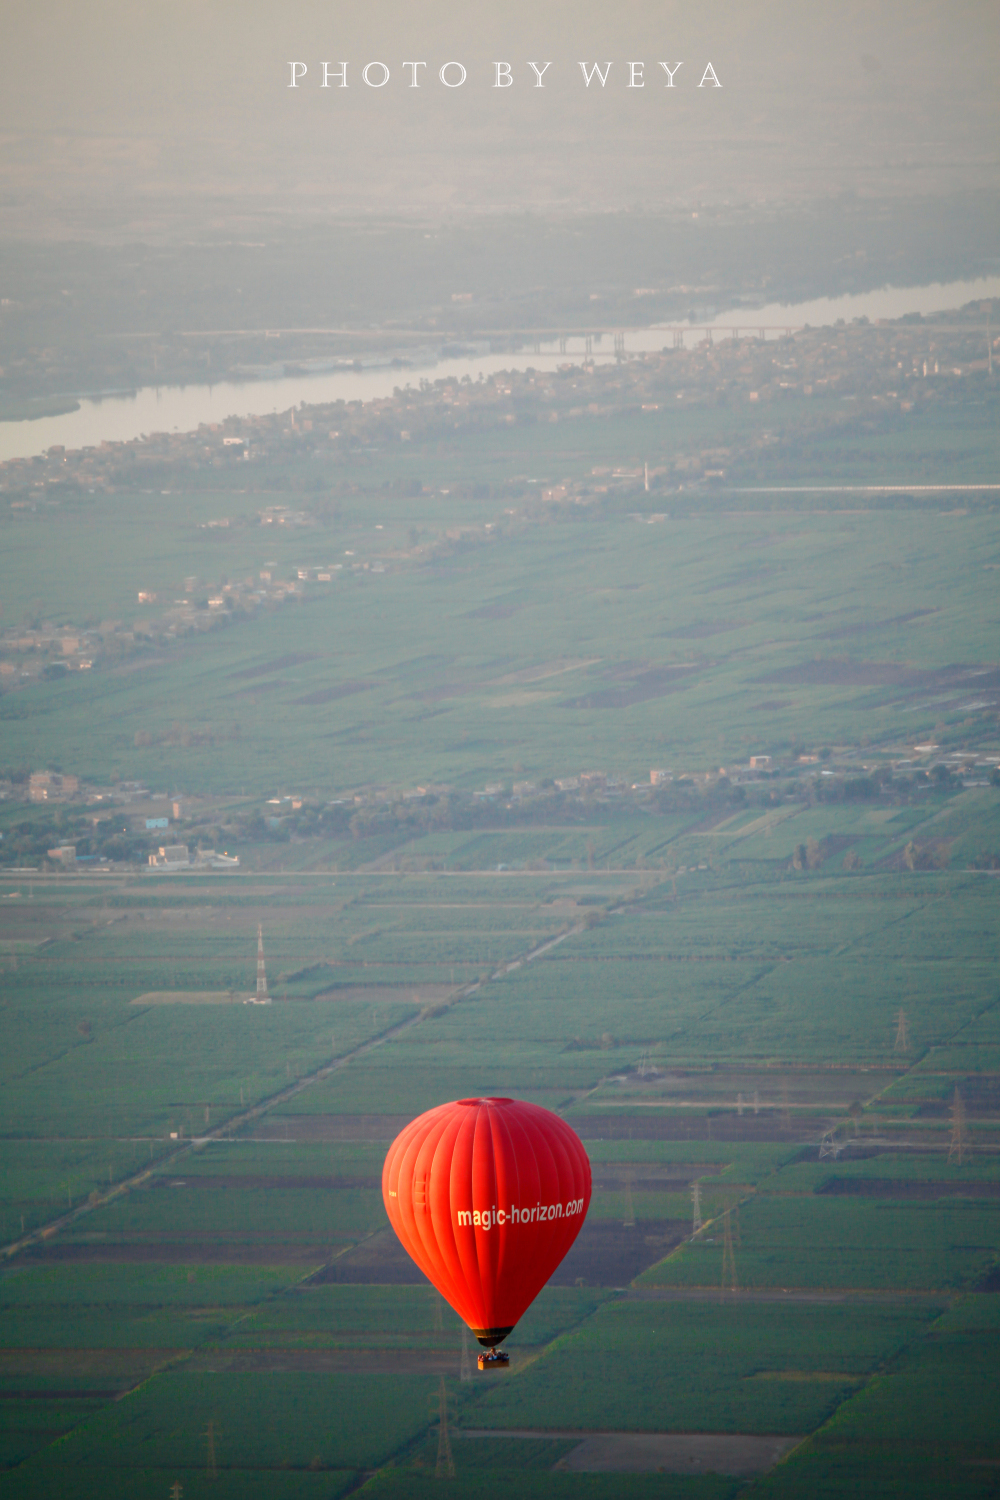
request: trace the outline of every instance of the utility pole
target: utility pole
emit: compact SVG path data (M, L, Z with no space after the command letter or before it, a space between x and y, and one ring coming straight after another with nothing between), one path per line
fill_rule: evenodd
M630 1228L635 1228L635 1217L632 1193L632 1176L631 1169L626 1171L625 1180L626 1210L626 1216L623 1222L623 1227Z
M439 1442L435 1474L436 1478L455 1478L455 1468L451 1450L447 1421L447 1395L443 1374L439 1381Z
M964 1154L969 1149L966 1141L965 1128L966 1119L963 1101L959 1090L956 1085L952 1107L952 1125L949 1151L947 1160L949 1164L954 1161L961 1167Z
M215 1448L215 1433L214 1422L210 1420L207 1425L205 1436L207 1441L207 1463L206 1470L208 1478L213 1479L217 1478L217 1472Z
M735 1263L731 1222L731 1211L727 1208L723 1215L723 1230L724 1234L721 1288L723 1297L728 1290L735 1293L738 1288Z
M262 931L262 922L258 927L257 979L256 992L256 997L259 1002L266 1002L268 998Z
M990 332L990 308L988 304L987 311L986 330L988 354L988 372L991 377L993 373L992 364L992 342Z

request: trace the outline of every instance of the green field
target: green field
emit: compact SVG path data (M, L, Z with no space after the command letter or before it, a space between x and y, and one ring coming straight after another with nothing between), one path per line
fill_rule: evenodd
M859 501L601 484L593 471L730 446L733 483L994 482L998 453L992 388L868 421L834 395L663 406L433 434L190 474L171 494L83 490L2 511L4 631L90 630L95 664L56 681L27 645L0 680L0 1007L5 1045L0 1062L0 1471L12 1498L403 1500L497 1489L586 1500L996 1493L996 1289L1000 1282L1000 814L996 589L1000 517L987 496ZM409 1118L439 1103L481 1093L531 1099L565 1115L590 1153L595 1191L580 1239L510 1338L510 1370L480 1375L458 1318L408 1261L390 1231L379 1184L387 1147ZM655 1448L630 1469L633 1438L794 1440L737 1475L718 1440L705 1462ZM171 838L239 854L239 869L153 874L146 854ZM143 639L147 591L167 604L183 589L206 628ZM208 595L265 571L298 589L302 592L209 614ZM29 803L27 772L47 767L84 778L74 802ZM270 1006L242 1004L255 990L258 927L263 933ZM574 1467L590 1438L620 1443L608 1466ZM588 488L582 504L542 498L562 482ZM302 524L261 523L266 508L284 505ZM55 849L74 842L87 862L63 868Z
M814 1434L766 1483L851 1485L889 1376L904 1406L942 1361L936 1318L984 1317L990 1299L970 1297L1000 1262L997 1136L987 1073L954 1072L955 1058L992 1044L997 990L992 884L960 870L842 873L751 867L736 840L689 877L617 867L504 873L467 871L248 876L203 888L104 875L91 884L40 876L7 921L27 938L3 992L16 1043L6 1061L6 1236L74 1215L8 1261L1 1276L0 1399L12 1493L42 1495L56 1484L84 1497L129 1475L130 1493L207 1483L211 1420L219 1492L252 1493L272 1474L290 1495L423 1494L436 1468L438 1382L445 1375L455 1437L456 1494L478 1473L512 1474L514 1439L463 1439L464 1430L529 1429L525 1482L546 1493L729 1495L732 1481L661 1476L548 1475L574 1447L543 1433L570 1430ZM476 1092L510 1092L565 1110L589 1146L595 1182L587 1242L564 1283L549 1287L512 1336L513 1373L495 1385L461 1378L470 1352L452 1312L429 1287L400 1283L378 1186L385 1147L403 1119L441 1100ZM265 923L273 1006L132 1004L155 990L250 989L257 920ZM963 1161L950 1160L954 1085L973 1075ZM974 1322L959 1356L983 1369L990 1343ZM592 842L613 846L615 822L593 825ZM705 1227L691 1239L694 1183ZM906 1050L898 1048L899 1008L909 1017ZM527 964L516 961L557 936L562 940ZM817 1159L825 1130L840 1154ZM254 1441L226 1446L251 1420ZM986 794L967 791L969 822Z
M330 584L306 583L303 598L165 650L151 650L129 663L6 694L0 701L9 764L56 760L99 782L117 776L216 792L339 791L380 781L403 787L431 781L471 790L489 781L564 776L597 764L634 782L656 764L699 772L786 747L920 742L942 724L964 725L977 690L973 672L994 660L993 629L981 607L1000 548L996 515L925 512L803 516L682 516L655 528L605 518L502 534L503 507L496 504L498 537L421 567L404 558L381 575L360 573ZM176 556L171 572L245 574L294 543L266 536L243 558ZM320 538L307 529L294 541L299 565L315 568L333 548L358 552L353 533ZM33 575L27 560L42 544L41 521L17 532L10 577ZM67 556L97 546L105 526L65 516ZM157 530L136 519L137 545L162 547ZM148 585L141 556L126 560L135 590ZM15 618L31 605L27 597L10 605ZM203 499L204 516L218 507L217 498ZM124 599L104 607L124 613Z

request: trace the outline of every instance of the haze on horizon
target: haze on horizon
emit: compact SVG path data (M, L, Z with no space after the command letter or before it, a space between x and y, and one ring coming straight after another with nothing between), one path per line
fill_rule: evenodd
M657 4L635 0L613 14L597 3L466 7L438 0L418 9L384 0L337 15L313 0L277 7L257 0L208 6L180 0L168 6L112 0L87 7L19 0L9 9L0 75L1 174L7 237L152 235L233 226L266 212L319 218L333 214L540 210L662 210L728 203L786 205L851 191L869 197L996 191L1000 153L993 61L1000 51L1000 10L980 3L925 0L872 7L859 0L808 10L787 0ZM319 62L351 62L350 89L319 89ZM583 88L579 59L614 60L607 88ZM382 91L363 88L359 70L372 58L387 62L394 76ZM452 58L464 63L470 76L462 89L441 88L436 69ZM421 89L407 88L400 64L414 57L428 62ZM517 82L508 90L492 89L494 59L511 61ZM289 59L306 61L312 72L300 90L287 88ZM626 60L645 60L645 90L627 90ZM531 87L528 59L553 61L542 90ZM665 90L659 59L684 62L675 90ZM695 86L710 60L723 86L720 90Z

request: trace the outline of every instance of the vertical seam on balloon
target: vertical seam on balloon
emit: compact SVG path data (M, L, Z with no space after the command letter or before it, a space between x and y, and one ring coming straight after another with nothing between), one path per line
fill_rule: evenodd
M452 1254L450 1267L442 1249L441 1254L442 1265L447 1272L445 1279L451 1284L455 1282L454 1267L456 1263L460 1271L463 1270L454 1229L453 1218L454 1214L451 1191L450 1161L447 1170L447 1191L446 1195L447 1210L445 1215ZM461 1120L448 1119L448 1127L454 1125L454 1133L451 1138L451 1153L453 1154L462 1125ZM435 1161L442 1142L446 1138L447 1128L439 1138L434 1155ZM441 1236L436 1232L435 1237L440 1248ZM432 1160L432 1173L435 1167Z
M506 1180L508 1160L512 1160L516 1169L516 1154L514 1150L508 1123L499 1109L490 1109L491 1132L493 1140L494 1163L497 1159L497 1133L502 1128L506 1149L504 1155L504 1175ZM495 1286L499 1284L502 1274L508 1235L501 1236L498 1235L498 1242ZM497 1190L499 1200L499 1183Z
M467 1258L459 1251L459 1256L467 1291L482 1304L483 1300L482 1281L478 1259L478 1243L473 1229L472 1244L474 1248L473 1256ZM471 1130L471 1139L469 1145L469 1178L468 1187L470 1204L474 1207L473 1196L473 1185L475 1169L475 1146L479 1115L482 1106L478 1106L474 1115L470 1114L470 1123L467 1128ZM475 1278L475 1286L471 1279L473 1274Z
M442 1137L448 1128L449 1120L446 1116L433 1124L423 1137L418 1155L428 1149L430 1153L430 1163L426 1169L425 1182L425 1215L422 1223L415 1213L414 1220L420 1244L426 1263L434 1269L436 1275L440 1277L440 1258L433 1228L430 1201L430 1189L434 1155ZM438 1127L436 1136L433 1132Z

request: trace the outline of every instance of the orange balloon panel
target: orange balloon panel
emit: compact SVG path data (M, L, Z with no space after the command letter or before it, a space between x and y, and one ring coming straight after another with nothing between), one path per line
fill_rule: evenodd
M408 1254L487 1348L498 1344L510 1331L561 1262L581 1229L591 1198L591 1165L579 1137L560 1117L538 1105L504 1098L464 1099L440 1106L411 1121L390 1147L382 1174L383 1196L391 1224Z

